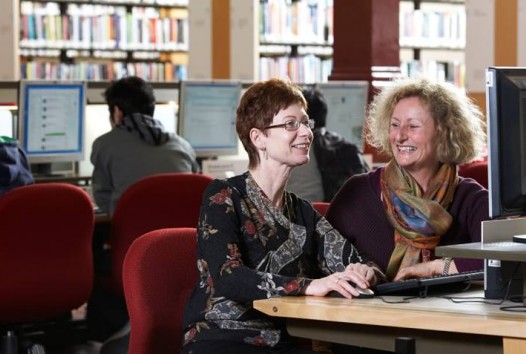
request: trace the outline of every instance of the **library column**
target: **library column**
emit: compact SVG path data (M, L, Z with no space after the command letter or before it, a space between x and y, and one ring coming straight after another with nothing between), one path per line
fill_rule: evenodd
M258 76L258 32L259 28L258 21L258 11L259 5L258 0L200 0L198 1L189 1L189 55L190 59L188 73L190 79L235 79L255 81Z
M369 82L369 100L371 100L377 87L382 86L382 82L400 74L399 21L399 0L334 0L334 12L333 19L334 23L333 68L328 80L364 80ZM372 154L374 162L387 162L388 157L381 155L373 148L366 143L363 152L367 154Z
M365 80L371 82L386 80L399 74L400 70L399 47L399 0L334 0L334 33L333 56L333 68L328 80Z
M0 80L18 80L19 78L19 28L19 1L15 0L4 0L2 4L2 11L0 11L0 46L4 54L0 58Z

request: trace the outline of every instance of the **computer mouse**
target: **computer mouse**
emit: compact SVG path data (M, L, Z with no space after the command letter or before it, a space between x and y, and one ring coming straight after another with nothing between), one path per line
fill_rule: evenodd
M375 295L374 291L368 288L362 288L357 286L352 283L349 283L359 292L359 296L353 296L353 298L359 298L357 299L366 298L373 298ZM338 292L336 291L331 291L328 295L331 297L337 297L344 298L344 296Z
M359 292L359 296L356 298L371 298L375 296L375 295L374 291L368 288L363 288L355 286L355 289Z

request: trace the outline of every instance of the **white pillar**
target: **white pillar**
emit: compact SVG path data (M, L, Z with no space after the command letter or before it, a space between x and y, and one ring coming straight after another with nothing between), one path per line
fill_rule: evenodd
M2 51L2 55L0 57L0 80L17 80L20 78L19 41L19 1L15 0L4 0L2 3L2 7L0 13L0 47Z

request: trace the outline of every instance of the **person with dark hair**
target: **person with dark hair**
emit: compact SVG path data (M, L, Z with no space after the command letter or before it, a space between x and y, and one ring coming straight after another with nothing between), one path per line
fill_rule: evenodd
M35 183L25 154L23 150L19 148L16 140L5 136L0 136L0 196L1 196L10 190L17 187Z
M92 177L92 192L96 203L102 212L113 214L119 199L126 189L141 178L158 173L181 172L198 172L195 152L189 142L177 135L167 132L160 121L153 118L156 103L153 87L141 78L130 76L121 79L111 84L105 91L104 96L109 109L109 117L112 129L95 140L92 146L91 161L94 167ZM96 284L88 305L87 318L90 340L103 341L111 337L102 347L101 352L106 353L127 352L127 339L128 331L118 331L129 320L124 300ZM109 250L97 248L93 250L96 274L107 274L111 271ZM107 231L100 230L94 237L101 240L108 239Z
M104 212L112 214L118 200L124 191L132 184L142 178L153 174L171 172L194 172L198 171L195 153L189 142L177 135L166 132L160 121L153 118L155 107L155 98L152 86L140 78L131 76L120 79L105 90L105 97L109 110L112 130L96 139L93 144L91 157L91 161L94 167L92 178L92 190L97 206Z
M374 285L384 275L372 264L365 263L352 243L346 241L309 203L286 190L287 177L295 167L308 162L313 123L305 113L306 103L299 87L284 79L272 79L252 85L244 94L237 109L236 127L238 135L249 156L248 172L223 180L215 180L208 186L203 195L197 234L197 266L198 273L194 290L187 302L184 317L183 353L229 353L312 353L299 347L297 340L289 335L282 320L269 317L253 309L252 304L254 300L278 296L326 296L333 290L348 298L359 296L358 289Z
M336 193L346 180L353 175L366 172L369 170L358 147L336 133L326 130L326 121L328 113L328 107L322 93L314 88L305 88L302 92L307 102L307 113L310 119L314 119L313 140L312 147L310 151L310 162L295 169L290 176L287 189L301 197L312 202L319 201L330 202Z

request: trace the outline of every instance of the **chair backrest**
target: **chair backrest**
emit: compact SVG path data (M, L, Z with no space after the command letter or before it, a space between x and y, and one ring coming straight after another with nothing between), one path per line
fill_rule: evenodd
M47 183L24 186L13 189L0 198L0 324L12 324L49 319L67 314L87 301L91 293L93 284L93 267L92 238L94 222L93 208L89 196L79 188L72 185L60 183Z
M459 166L459 175L463 177L471 178L477 181L481 185L487 189L488 187L488 165L487 161L478 161L466 164Z
M330 205L330 203L326 202L312 202L313 207L324 217Z
M149 176L138 181L132 185L123 193L116 206L111 225L110 242L111 246L112 288L115 293L123 296L122 277L122 265L128 248L136 238L145 233L156 229L180 227L197 227L198 218L204 190L214 178L206 175L187 173L167 173Z
M129 354L147 353L151 354L162 353L176 353L180 351L182 331L182 319L185 302L195 286L197 277L196 254L196 228L169 228L149 232L135 240L131 246L124 261L123 274L125 296L130 319L131 329L129 347Z

